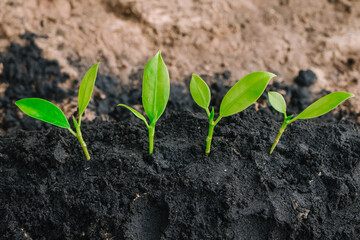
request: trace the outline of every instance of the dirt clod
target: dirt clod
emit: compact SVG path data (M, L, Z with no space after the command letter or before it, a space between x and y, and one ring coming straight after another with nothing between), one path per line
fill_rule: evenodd
M315 73L311 70L305 70L307 71L300 70L299 75L295 78L294 82L300 86L304 86L308 87L313 84L317 81L317 77Z

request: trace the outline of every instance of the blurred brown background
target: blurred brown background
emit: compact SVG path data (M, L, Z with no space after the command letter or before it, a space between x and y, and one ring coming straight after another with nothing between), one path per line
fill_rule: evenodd
M360 111L360 0L177 0L146 1L108 0L0 0L0 51L4 51L11 41L19 42L24 41L18 37L26 31L49 37L35 39L47 59L57 59L63 70L73 78L81 78L85 68L98 61L102 62L100 71L105 74L117 76L126 84L130 74L142 67L160 48L170 73L172 82L183 83L184 77L192 73L211 74L229 69L232 73L230 81L234 82L251 71L271 71L278 74L277 81L292 83L299 70L312 69L319 79L313 87L314 91L325 89L332 91L348 91L359 95L349 102L353 110Z

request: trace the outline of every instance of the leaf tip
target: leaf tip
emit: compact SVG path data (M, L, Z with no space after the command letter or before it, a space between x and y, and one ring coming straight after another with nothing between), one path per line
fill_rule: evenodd
M158 51L153 58L153 59L157 59L157 61L159 61L163 63L164 64L165 64L161 54L161 50L158 50Z
M269 72L266 73L268 73L270 78L278 77L277 76L277 75L273 73Z
M339 93L347 95L345 96L347 97L343 100L345 100L349 98L355 97L355 95L351 93L345 92L334 92L333 94Z
M192 73L192 79L190 80L195 80L195 78L200 78L197 74L193 73Z
M91 68L95 68L97 70L100 63L101 62L98 62L94 64Z

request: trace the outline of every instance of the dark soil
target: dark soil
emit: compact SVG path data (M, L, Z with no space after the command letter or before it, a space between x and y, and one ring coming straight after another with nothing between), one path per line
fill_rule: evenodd
M83 122L82 126L84 138L88 145L92 160L86 161L78 142L69 132L27 117L21 118L13 104L16 99L27 97L40 97L58 102L77 96L74 92L60 89L59 84L67 79L67 74L62 72L56 61L41 58L41 51L33 42L34 35L27 34L28 44L24 46L12 44L8 53L0 54L5 67L0 80L10 84L4 97L0 101L6 114L1 128L13 130L0 138L0 239L280 239L357 239L360 234L360 133L359 126L343 117L353 114L341 111L334 116L330 113L318 119L297 121L289 126L272 155L267 154L281 124L282 116L267 106L265 93L259 101L263 106L257 112L253 106L239 114L223 119L215 129L212 151L209 157L203 156L208 125L205 114L192 100L187 88L172 84L170 98L166 112L157 124L155 140L155 152L151 157L147 153L147 133L144 123L133 116L126 109L114 107L119 103L134 105L141 104L141 69L130 76L133 81L129 86L118 86L118 80L110 76L99 75L96 84L106 97L102 99L95 95L89 107L99 116L110 116L110 121ZM298 113L326 92L312 94L308 86L297 81L299 85L289 86L274 82L267 90L285 90L289 114ZM228 81L231 73L227 71L213 76L201 76L211 85L212 105L219 106L222 98L230 87ZM42 129L39 131L25 131L20 129ZM184 79L187 87L191 76ZM17 92L19 88L26 92Z
M17 43L11 43L6 52L0 54L0 60L3 64L3 71L0 75L0 83L4 83L8 85L5 91L5 95L0 98L0 109L2 109L3 120L0 124L0 128L6 130L16 128L31 130L46 128L49 125L33 119L29 118L22 119L19 114L17 108L14 104L15 101L24 98L35 97L40 98L44 98L50 101L62 102L65 97L73 96L73 91L66 91L58 86L69 78L68 74L61 72L61 68L56 60L49 60L42 57L42 51L37 46L33 40L37 37L41 37L34 34L28 33L21 36L27 43L23 46Z
M147 132L143 123L135 118L117 123L96 121L82 124L84 136L93 159L87 162L78 143L67 131L55 127L42 131L20 131L10 136L1 138L0 185L0 235L7 239L88 239L356 239L360 233L359 197L360 185L360 130L352 121L342 120L337 123L319 120L299 121L289 126L272 156L268 154L272 142L281 124L279 115L266 108L256 112L253 107L242 113L223 119L215 129L212 153L208 158L204 156L204 144L207 131L207 122L205 114L193 114L189 112L167 114L157 125L155 155L147 156Z
M309 86L313 84L317 81L317 77L313 71L311 70L305 70L307 71L300 70L299 74L294 80L295 83L301 86Z

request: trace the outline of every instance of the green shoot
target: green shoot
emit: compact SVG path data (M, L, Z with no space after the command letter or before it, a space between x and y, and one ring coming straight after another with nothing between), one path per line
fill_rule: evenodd
M149 124L144 116L140 113L134 109L130 107L123 104L118 105L126 108L131 111L134 115L144 121L145 124L148 129L149 137L149 154L152 154L153 152L155 129L156 123L161 116L165 110L169 98L170 92L170 85L169 74L166 66L161 56L160 50L147 64L144 70L143 81L142 101L144 109L147 115L150 122Z
M335 108L344 101L349 98L354 97L354 95L349 93L343 92L337 92L331 93L321 98L312 104L303 111L297 116L293 119L293 115L287 117L286 110L286 103L282 95L276 92L269 92L268 96L270 104L273 108L279 112L284 114L284 120L282 125L279 131L271 148L270 153L271 155L274 150L279 141L279 140L285 129L289 124L299 119L308 119L315 118L327 113Z
M81 124L81 119L84 112L90 100L94 86L97 74L98 66L99 62L89 69L82 80L79 91L78 98L78 122L73 115L72 117L75 127L75 131L72 130L68 121L66 117L62 111L58 107L52 103L46 100L38 98L28 98L16 101L15 104L26 114L34 118L54 125L63 128L68 129L79 141L81 145L87 160L90 160L90 156L88 152L86 143L84 142L80 128Z
M214 128L221 119L222 118L241 112L257 101L264 91L271 78L275 77L276 75L266 72L254 72L247 75L236 83L228 92L223 99L221 103L219 116L214 122L214 109L213 107L210 113L209 108L211 97L211 93L209 88L205 82L197 75L193 74L190 85L190 91L193 98L196 103L205 110L209 119L209 128L208 135L206 139L206 148L205 153L207 156L210 152L212 139Z

